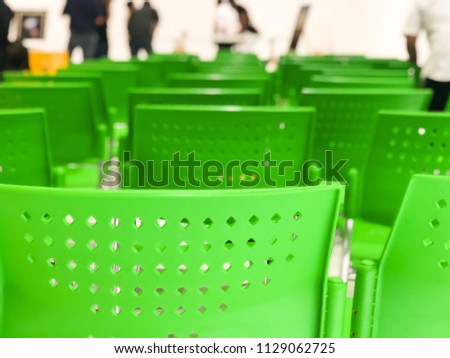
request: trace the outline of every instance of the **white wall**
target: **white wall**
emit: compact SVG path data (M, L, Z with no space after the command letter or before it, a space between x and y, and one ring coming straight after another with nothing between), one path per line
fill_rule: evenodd
M256 27L260 30L261 36L256 46L257 54L266 59L270 53L270 43L273 42L277 54L283 54L289 45L300 6L308 3L313 6L298 51L305 54L364 54L368 56L406 58L405 46L401 30L412 0L238 0L242 5L246 6ZM213 42L213 16L216 0L153 0L154 7L158 9L161 21L154 40L154 50L161 52L171 52L178 42L185 34L187 36L186 47L188 51L210 59L216 51ZM46 39L30 41L25 45L47 51L60 51L66 48L69 36L68 19L61 15L65 0L4 0L15 10L44 10L48 12L47 19ZM112 0L111 17L109 23L110 47L110 57L114 59L129 59L129 50L127 44L127 15L126 0ZM419 55L422 62L428 53L426 42L423 38L420 43ZM134 0L139 7L142 0Z

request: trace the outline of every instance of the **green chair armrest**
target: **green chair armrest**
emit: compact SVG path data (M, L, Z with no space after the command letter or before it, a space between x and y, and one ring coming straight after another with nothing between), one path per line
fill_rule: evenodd
M327 286L327 293L326 308L324 332L323 334L324 338L343 338L344 334L344 327L346 307L347 297L347 285L339 278L333 277L328 279Z

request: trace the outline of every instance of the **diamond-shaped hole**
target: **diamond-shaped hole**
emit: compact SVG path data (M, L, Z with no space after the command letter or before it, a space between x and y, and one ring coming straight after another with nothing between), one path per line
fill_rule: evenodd
M220 289L224 292L226 292L230 289L230 285L226 284L222 284L224 285L221 285Z
M163 314L164 313L164 309L161 307L157 307L155 310L155 314L159 316Z
M69 286L70 289L74 291L76 291L79 287L78 283L74 281L72 281Z
M113 309L113 314L115 315L119 315L121 311L121 310L120 306L115 306Z
M48 261L49 266L53 267L56 266L56 262L54 258L50 258Z
M144 247L143 245L139 244L134 244L133 247L133 251L137 253L141 253L143 251Z
M209 265L206 264L202 264L200 268L200 269L203 273L207 273L208 272L210 268Z
M265 260L265 264L269 266L273 264L274 260L273 258L268 258Z
M301 218L301 214L300 212L296 212L293 217L293 219L297 221L298 220Z
M259 222L259 218L257 216L253 215L249 220L250 224L254 226Z
M157 287L155 290L155 291L158 296L162 296L165 292L165 289L161 287Z
M116 241L112 243L111 248L113 252L117 252L119 250L120 246L118 242Z
M157 224L160 228L164 228L167 224L167 221L163 218L161 217L157 219Z
M447 241L444 245L444 247L446 251L450 251L450 241Z
M437 219L435 219L431 221L430 224L433 229L437 229L440 225L440 221Z
M101 310L100 309L99 305L95 304L92 306L91 307L92 312L97 313Z
M139 296L143 294L143 289L140 287L135 287L133 291L136 296Z
M111 223L112 227L117 228L119 227L120 223L120 222L119 218L115 217L111 219Z
M112 291L113 295L117 295L120 294L121 290L122 289L118 286L113 286Z
M199 337L198 333L193 332L189 334L189 338L198 338Z
M159 243L155 245L155 248L157 252L161 253L165 251L166 247L166 245L162 243Z
M281 216L278 214L274 214L271 219L272 223L276 224L281 220Z
M198 311L202 314L206 311L206 307L204 306L200 306L198 309Z
M135 227L139 229L140 228L142 227L142 220L140 218L136 218L134 221L134 223Z
M137 316L141 315L143 312L142 308L140 307L136 307L133 311L133 313Z
M204 286L201 286L199 289L199 291L203 294L204 294L208 291L208 287Z
M233 227L236 223L237 222L236 219L232 218L234 217L229 217L226 222L229 225L227 226Z
M247 270L248 269L252 267L253 263L252 261L248 260L246 262L245 260L244 266Z
M73 239L69 238L66 242L66 246L70 249L72 249L76 244L76 243Z
M206 252L208 252L211 248L212 247L210 243L208 242L203 242L202 245L202 250Z
M253 248L255 246L256 242L253 238L250 238L247 242L247 246L251 248Z
M142 266L138 265L136 265L133 267L133 271L138 275L142 273L143 271L143 270Z
M242 285L241 283L242 288L246 289L250 286L250 282L247 280L246 280L242 282Z
M176 310L179 315L180 315L184 314L186 310L184 309L186 308L179 306L181 307L176 308L178 309Z
M183 218L180 222L181 227L187 229L185 228L189 227L190 223L187 218Z
M114 274L118 274L121 270L121 268L118 264L114 264L111 268L111 272Z
M37 263L36 262L36 260L34 256L30 254L31 255L27 255L27 261L31 264Z
M54 241L50 236L46 236L44 239L44 244L48 247L52 247L54 243Z
M213 223L212 219L208 218L207 218L203 221L203 225L208 229L213 225Z
M97 223L97 221L95 217L91 216L90 216L87 221L89 226L94 227Z
M447 207L448 204L447 204L446 200L442 199L443 200L439 200L437 203L438 208L441 209L445 209L443 208Z
M449 267L449 262L447 260L443 260L438 263L438 264L440 268L444 270L444 269L448 269Z
M45 213L42 217L42 221L46 224L50 224L52 221L53 220L51 216L49 215L51 214Z
M59 284L59 282L54 278L52 278L49 283L50 283L50 285L51 287L56 288Z
M76 262L72 260L70 262L69 260L68 266L70 270L75 270L78 266Z
M178 267L178 271L182 274L185 274L183 273L187 272L188 269L186 265L183 264Z
M223 303L219 306L219 310L223 312L229 307L224 303Z
M293 254L289 254L286 258L286 260L285 258L286 262L290 263L294 258L294 255Z
M234 247L234 243L230 240L228 240L226 241L224 246L229 250L230 250Z
M65 223L69 225L72 225L75 221L75 220L70 214L66 216L65 219Z
M169 338L176 338L176 335L172 333L171 333L166 337Z
M92 240L90 242L89 240L88 247L89 249L93 251L96 249L97 249L98 245L96 242L97 241Z
M293 233L290 238L290 240L292 243L296 241L298 239L298 235L295 233Z
M231 268L231 263L227 262L225 262L222 266L223 270L224 270L228 272Z
M262 282L264 286L265 285L268 285L271 281L272 280L268 277L265 277Z
M434 245L434 243L432 239L430 238L425 238L422 242L425 248L428 248Z
M95 294L99 292L99 286L96 284L92 284L90 287L90 289L91 293Z
M33 243L34 241L34 239L32 235L28 233L25 233L24 236L24 240L29 244Z
M156 267L157 273L158 271L161 275L166 269L165 266L161 264L158 264Z
M90 264L89 267L90 271L93 272L97 272L99 268L99 266L94 262Z
M184 295L186 292L187 291L186 288L182 287L181 287L177 289L177 291L180 295Z
M29 222L31 219L31 215L27 212L22 212L21 217L25 222Z
M179 246L179 250L184 253L185 252L189 249L189 245L184 241L180 243Z

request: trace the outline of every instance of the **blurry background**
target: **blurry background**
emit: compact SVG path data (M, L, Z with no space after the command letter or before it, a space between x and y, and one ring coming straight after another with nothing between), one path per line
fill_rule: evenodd
M272 48L275 55L281 55L287 52L292 36L300 7L307 4L312 5L303 36L297 49L297 53L310 55L323 54L361 54L372 57L384 57L407 58L402 29L411 4L413 0L239 0L238 3L246 7L254 24L260 32L260 37L254 49L263 60L270 57ZM152 4L157 10L160 16L160 24L156 32L153 44L156 52L172 52L182 40L187 51L207 60L215 56L216 49L213 39L215 0L153 0ZM25 40L26 47L43 51L64 51L67 47L69 36L69 19L61 15L66 0L4 0L15 11L46 11L46 26L44 39ZM109 57L116 60L125 60L131 58L128 44L126 0L112 0L111 15L108 25L110 46ZM422 37L419 41L419 63L423 63L429 53L426 43ZM10 36L15 37L16 29L12 29ZM140 6L143 1L135 0L136 6Z

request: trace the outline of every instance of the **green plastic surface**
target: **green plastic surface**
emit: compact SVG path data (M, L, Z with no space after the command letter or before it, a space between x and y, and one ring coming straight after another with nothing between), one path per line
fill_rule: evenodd
M0 335L4 337L294 337L320 337L332 322L327 322L326 312L331 311L336 318L334 307L327 307L327 273L337 215L342 192L338 186L240 191L115 191L69 190L0 186L0 221L9 225L0 225L0 260L2 268ZM341 295L333 291L340 301L336 307L342 307ZM330 332L341 332L335 328L329 328Z
M42 108L46 110L49 135L53 161L55 165L64 165L68 163L82 163L103 158L105 128L102 128L100 119L95 115L92 85L85 83L70 84L64 83L23 83L19 84L11 83L0 84L0 107L5 108Z
M361 171L364 167L371 145L375 129L378 111L385 109L423 110L427 107L432 92L428 90L421 90L371 89L304 89L300 97L300 105L316 107L317 115L314 140L313 158L322 161L326 150L332 150L335 163L339 160L349 160L341 174L347 175L350 169L355 168Z
M448 298L450 294L449 277L449 225L450 177L424 176L414 176L409 186L380 264L376 289L373 317L373 329L370 336L377 337L413 337L429 338L450 337L450 308L448 304Z
M6 110L2 109L0 112L0 183L7 184L38 186L50 186L54 183L52 171L52 166L44 111L40 109L18 110Z
M379 77L354 77L334 76L330 76L316 75L318 76L313 76L310 85L311 87L322 88L415 88L415 79L411 78Z
M245 176L246 182L255 184L258 180L258 187L275 186L287 186L286 182L294 179L294 171L300 172L301 167L310 158L311 142L315 116L315 111L311 108L242 107L184 106L153 106L143 105L137 107L131 138L132 147L131 154L133 159L145 163L152 159L156 174L151 174L159 179L164 161L172 160L177 152L181 159L186 161L189 153L195 153L195 159L200 161L202 165L209 161L221 162L224 171L215 175L211 175L209 181L215 181L214 187L223 187L231 183L242 188L239 183L243 174L238 168L229 171L225 168L230 164L237 161L242 164L246 161L253 161L257 163L246 169L252 172ZM131 185L136 188L139 182L144 187L150 187L145 177L146 171L139 170L140 181L137 176L138 170L136 166L131 172L132 176ZM270 152L270 159L278 165L270 170L270 179L264 166L265 154ZM202 172L199 167L195 179L202 181L200 188L205 188L204 181L206 169ZM169 173L168 187L176 187L173 177ZM284 173L280 173L283 162L290 165L284 168ZM188 176L183 170L183 175Z

